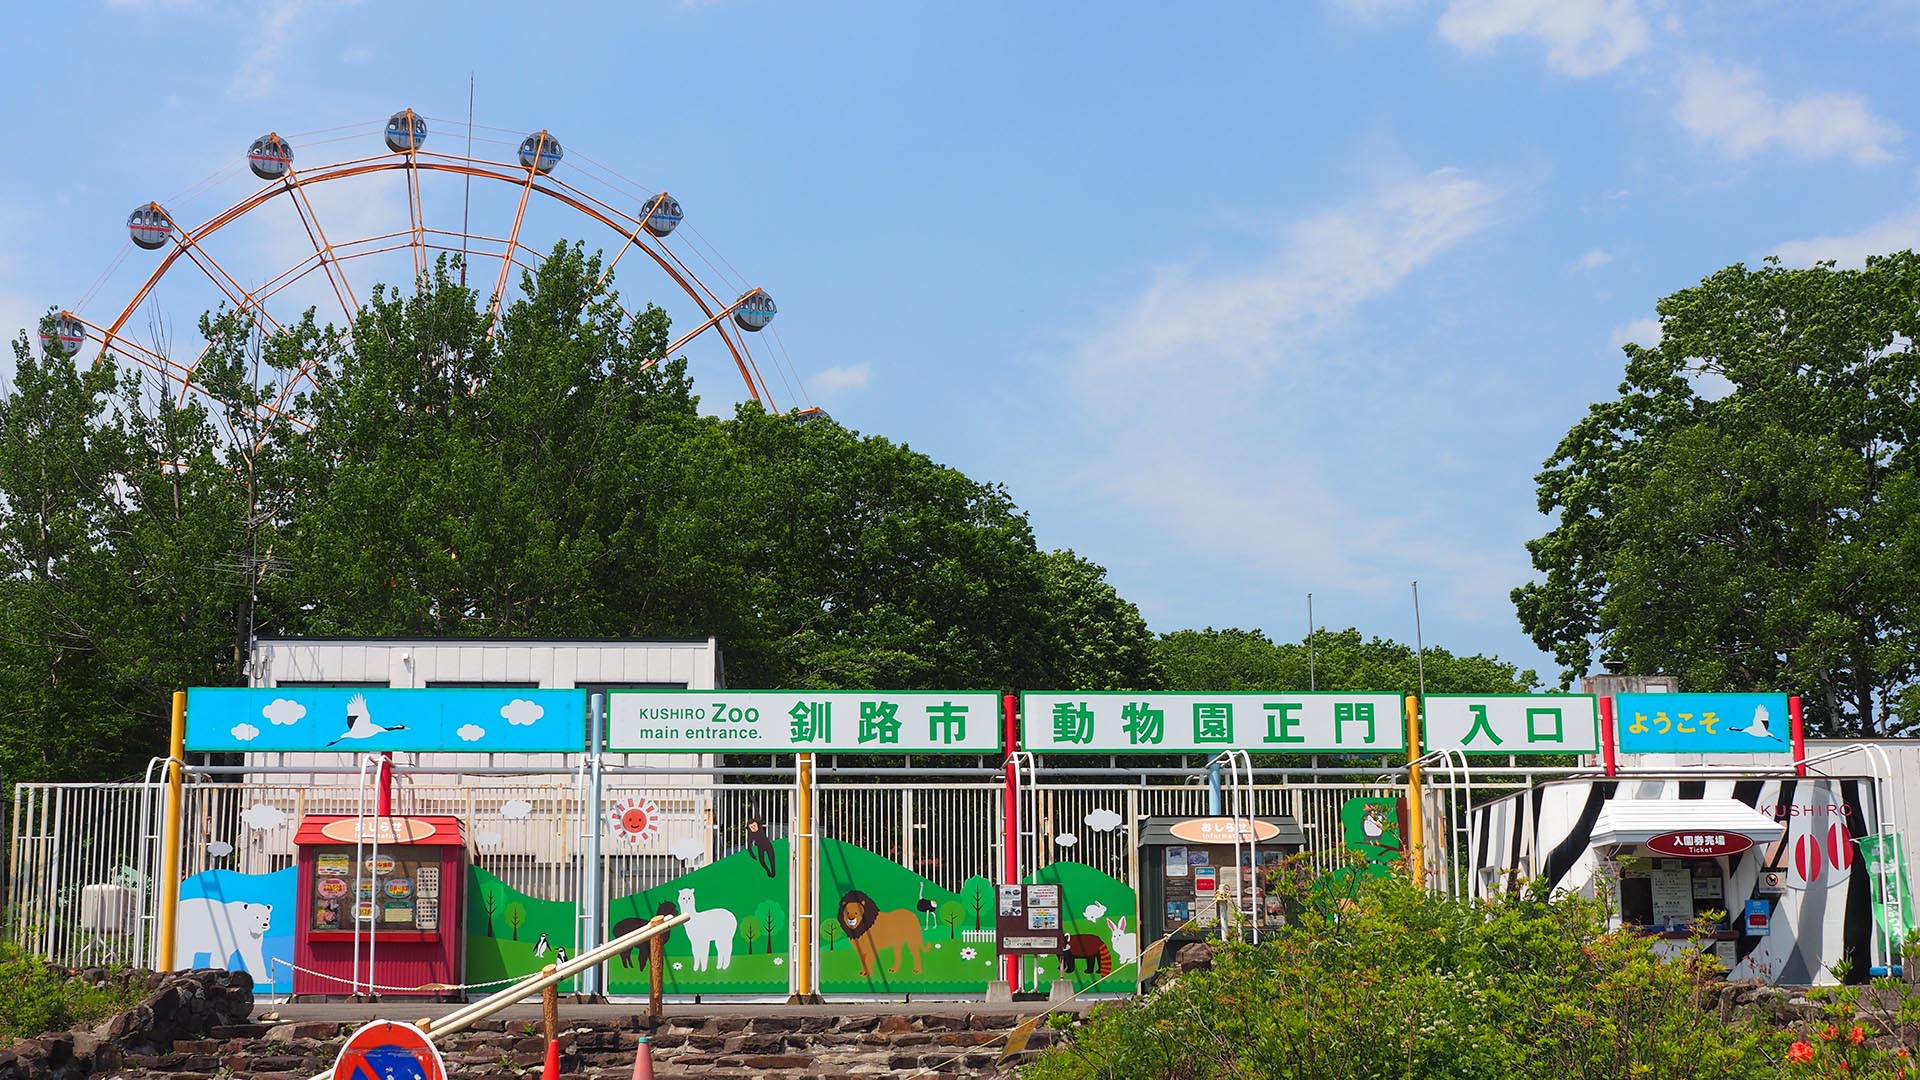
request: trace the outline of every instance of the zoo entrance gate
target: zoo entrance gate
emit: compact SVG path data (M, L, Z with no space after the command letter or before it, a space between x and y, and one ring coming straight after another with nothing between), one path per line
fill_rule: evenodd
M599 934L611 938L623 918L648 916L691 893L696 908L732 916L729 941L704 940L701 959L670 954L669 994L774 997L815 990L829 997L978 996L994 976L993 885L1006 876L1006 784L971 769L878 779L840 779L827 769L809 788L816 835L809 888L819 931L796 919L795 834L801 789L775 771L711 770L714 775L608 774L597 806L581 773L484 776L399 772L395 815L455 817L465 827L470 873L464 989L475 994L551 962L553 948L576 953L589 944L588 901L597 885L606 915ZM1297 820L1311 865L1328 870L1350 858L1340 813L1351 799L1404 799L1406 770L1254 770L1216 794L1200 775L1078 782L1068 770L1030 770L1019 785L1017 863L1022 879L1063 883L1069 933L1092 939L1083 969L1029 961L1020 974L1027 989L1067 976L1081 989L1130 991L1136 983L1125 967L1140 950L1141 821L1151 817L1208 817L1214 799L1227 816ZM15 943L61 966L157 965L165 782L19 785L14 792L6 896ZM371 815L373 802L365 775L315 775L312 783L189 766L181 828L180 896L289 896L274 907L255 977L262 998L290 994L293 962L284 941L295 919L313 917L291 898L295 826L309 814ZM1467 789L1443 770L1429 769L1421 803L1429 881L1465 887ZM834 919L839 901L857 889L891 912L911 911L920 943L896 913L888 944L873 935L876 953L845 939ZM240 942L182 940L176 966L253 966ZM647 977L629 964L609 963L605 983L570 988L620 998L645 994ZM410 988L385 981L375 955L338 994ZM793 956L810 950L815 987L801 987ZM649 820L640 833L628 830L635 807ZM593 866L594 828L604 856ZM1500 778L1524 786L1531 775Z

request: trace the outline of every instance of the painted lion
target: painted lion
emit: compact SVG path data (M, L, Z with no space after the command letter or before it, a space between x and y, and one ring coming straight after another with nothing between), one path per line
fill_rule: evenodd
M913 957L912 972L921 973L924 942L920 920L913 911L906 909L880 911L872 898L861 890L851 890L843 895L838 908L838 920L861 960L861 977L870 976L876 964L878 950L890 948L896 952L890 973L898 973L905 955L910 950Z

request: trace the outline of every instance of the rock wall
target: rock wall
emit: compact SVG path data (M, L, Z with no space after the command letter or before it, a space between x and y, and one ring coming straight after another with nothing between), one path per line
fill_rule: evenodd
M120 1069L129 1057L171 1050L179 1040L197 1038L246 1021L253 1006L253 980L244 972L202 970L170 973L144 972L117 977L101 972L95 980L120 977L143 979L151 992L142 1002L88 1030L49 1033L15 1041L9 1049L0 1050L0 1080L78 1080L94 1073ZM96 973L80 972L77 977L87 979Z

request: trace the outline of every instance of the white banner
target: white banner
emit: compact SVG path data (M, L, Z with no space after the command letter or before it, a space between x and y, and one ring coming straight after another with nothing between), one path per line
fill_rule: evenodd
M1233 748L1262 753L1363 753L1405 751L1404 698L1398 693L1338 692L1131 693L1119 692L1035 692L1022 695L1022 748L1037 753L1212 753Z
M956 752L997 754L1001 748L1002 723L999 694L989 691L681 691L611 690L608 696L608 750L618 752L726 752L749 753L837 752L862 753Z
M1424 701L1423 751L1453 749L1473 753L1508 754L1556 753L1591 753L1599 750L1597 697L1590 695L1455 695L1431 694Z

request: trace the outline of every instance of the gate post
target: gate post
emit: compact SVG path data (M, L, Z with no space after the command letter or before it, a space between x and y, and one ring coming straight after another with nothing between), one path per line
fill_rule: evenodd
M814 959L815 935L813 852L814 847L813 794L813 754L809 752L796 753L796 808L791 853L794 870L794 890L796 913L794 928L799 933L794 966L794 999L803 1002L816 1001Z
M186 692L177 690L172 697L169 757L167 768L167 799L161 840L163 847L159 903L159 955L156 959L155 970L174 971L174 957L183 817L183 775Z
M1005 774L1003 798L1004 837L1003 842L1003 883L1018 883L1020 879L1018 848L1019 841L1018 780L1013 756L1019 747L1018 707L1015 694L1009 693L1003 696L1005 759ZM1017 956L1001 954L999 958L1002 981L1011 989L1018 989L1020 981Z
M1408 695L1405 700L1407 744L1409 767L1407 786L1408 792L1408 820L1405 824L1408 843L1409 867L1415 883L1425 886L1424 847L1424 810L1421 785L1421 769L1417 762L1421 756L1419 715L1420 703L1415 695Z
M586 914L585 941L579 943L576 955L602 944L604 939L604 854L602 845L603 781L606 697L596 692L589 697L588 742L586 749L588 778L587 804L583 809L588 843L585 855L584 895L580 901ZM602 995L601 974L606 968L598 965L583 972L576 985L584 995Z

